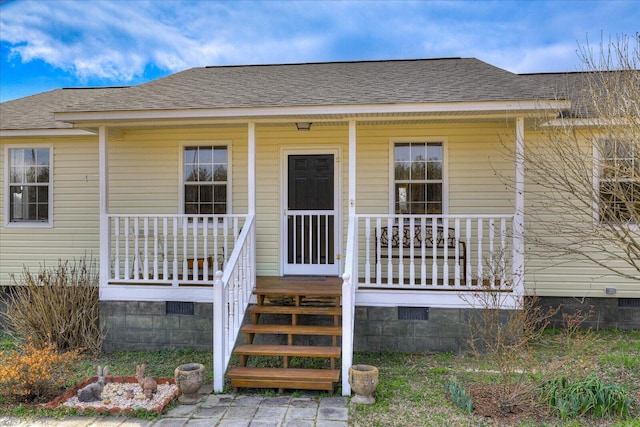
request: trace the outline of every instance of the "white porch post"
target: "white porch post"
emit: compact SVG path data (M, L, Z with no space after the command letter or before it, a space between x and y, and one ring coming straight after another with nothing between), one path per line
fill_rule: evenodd
M251 122L248 125L248 214L255 214L256 210L256 132L255 123Z
M349 202L349 216L356 215L356 121L352 119L349 123L349 186L348 190Z
M249 122L248 125L248 194L248 215L254 215L254 221L256 221L256 193L257 189L256 166L256 126L254 122ZM251 240L254 243L249 253L251 270L254 280L256 275L257 251L256 238L257 226L253 226Z
M227 349L224 347L227 341L225 335L224 290L224 284L221 279L223 274L222 271L216 271L213 290L213 356L213 366L214 382L213 387L215 393L221 393L224 387L225 367L225 360Z
M343 275L342 298L343 307L342 328L343 328L342 341L342 396L351 396L351 387L348 380L349 369L353 363L354 331L355 309L355 294L354 289L357 285L357 275L353 273L357 271L357 265L352 265L347 262L346 269L350 268L354 271L345 271ZM349 169L348 173L349 179L348 187L349 207L349 227L355 226L356 200L356 121L352 119L349 123ZM352 238L356 238L352 235L351 230L348 234L348 241L345 248L345 252L349 250L356 252L353 254L344 253L343 260L351 259L352 254L357 261L357 245L353 245Z
M101 296L108 282L110 267L109 257L110 253L110 243L109 220L107 215L109 211L108 201L108 139L106 126L99 126L99 144L98 148L99 160L99 217L100 221L99 230L100 239L99 252L99 272L100 292Z
M524 177L525 173L524 158L525 143L524 136L524 117L517 117L516 122L515 147L515 208L513 224L513 242L512 271L513 289L515 296L524 295L524 195Z

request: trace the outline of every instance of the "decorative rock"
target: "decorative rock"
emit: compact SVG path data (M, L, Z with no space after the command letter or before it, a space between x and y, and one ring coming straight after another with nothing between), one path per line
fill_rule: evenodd
M106 410L110 412L116 411L132 411L138 409L154 410L164 408L177 395L178 391L175 384L163 383L158 385L157 392L153 394L153 399L147 399L143 391L139 385L135 383L123 383L107 382L102 393L103 401L95 402L80 402L75 394L67 399L63 405L80 409Z

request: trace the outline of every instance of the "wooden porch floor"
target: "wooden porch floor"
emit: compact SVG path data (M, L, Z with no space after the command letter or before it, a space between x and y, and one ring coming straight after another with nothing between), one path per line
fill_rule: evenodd
M329 296L341 293L342 279L338 277L308 276L286 276L282 277L272 276L260 276L256 278L256 290L265 295L274 294L282 294L284 289L289 295L321 296Z

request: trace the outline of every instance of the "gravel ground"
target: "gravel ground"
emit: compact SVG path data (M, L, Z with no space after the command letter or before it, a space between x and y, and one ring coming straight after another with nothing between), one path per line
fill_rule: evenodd
M102 400L94 402L79 402L77 395L66 400L63 405L76 408L102 409L106 408L110 410L114 408L122 410L136 410L140 409L155 410L164 406L170 399L176 395L177 387L175 384L159 384L156 392L150 400L145 397L141 388L138 383L127 383L111 382L106 384L101 394Z

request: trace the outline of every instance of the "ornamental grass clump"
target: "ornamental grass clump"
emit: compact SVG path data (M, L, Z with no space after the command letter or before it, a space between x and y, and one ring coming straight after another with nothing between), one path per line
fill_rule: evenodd
M458 382L455 378L445 383L445 390L449 393L451 398L453 402L465 411L466 413L471 414L473 411L473 404L471 396L466 392L462 385L461 386Z
M598 418L609 416L624 417L629 417L632 403L627 391L620 385L603 381L593 373L581 381L571 381L565 376L548 382L541 389L541 397L562 419L586 415L591 415Z
M76 262L60 261L56 267L41 266L37 274L25 267L19 279L14 278L14 284L2 299L7 308L5 312L1 314L10 334L16 337L30 337L35 345L42 348L50 343L54 343L59 350L82 349L96 355L100 353L104 335L99 324L99 296L97 267L92 261L82 258Z
M73 368L80 358L80 349L63 352L59 352L55 344L48 344L41 347L34 344L33 340L29 339L15 350L0 353L0 396L7 401L39 401L58 391L65 386Z

